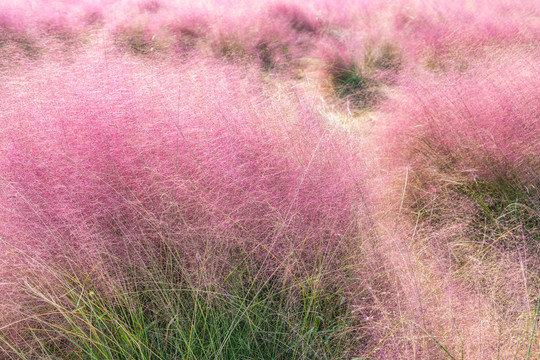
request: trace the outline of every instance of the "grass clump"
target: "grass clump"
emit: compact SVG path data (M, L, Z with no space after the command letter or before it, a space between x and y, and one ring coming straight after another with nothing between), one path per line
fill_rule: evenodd
M152 273L124 273L121 284L107 283L107 293L93 286L88 277L82 278L60 269L49 269L49 275L54 276L56 282L45 289L42 282L29 280L25 287L35 312L23 321L28 338L27 342L13 346L2 335L0 348L7 354L28 360L36 356L59 357L69 359L232 359L247 358L282 359L346 359L351 347L355 346L354 323L342 293L322 274L301 282L285 284L273 276L268 277L244 266L244 271L253 272L248 275L237 271L230 273L223 284L197 286L189 281L190 275L178 276L185 269L171 258L168 266L178 272L175 277L152 264Z
M311 12L303 9L299 6L284 2L277 2L268 8L270 17L278 21L282 21L286 25L290 27L294 31L300 33L305 33L314 34L320 31L323 26L323 22Z
M135 27L130 27L119 29L115 37L116 44L121 48L125 48L135 55L149 55L156 49L160 49L162 46L156 38L156 34L152 34L149 29L142 27L133 26Z
M341 58L331 60L328 66L328 71L332 88L334 89L336 95L341 98L344 98L350 101L352 105L358 108L369 108L374 106L381 97L381 93L379 88L380 84L366 69L355 61Z
M402 69L403 61L400 51L396 46L389 42L384 43L380 46L372 43L365 43L362 57L356 56L346 50L343 44L332 50L326 49L327 54L322 54L326 64L326 73L334 93L338 97L346 100L354 107L361 109L372 109L383 100L383 87L394 83L397 73Z
M471 225L476 228L475 231L483 236L494 237L511 230L516 236L507 236L508 241L499 244L507 251L526 247L534 257L540 254L539 249L540 233L537 229L540 225L540 204L537 189L531 186L527 188L523 187L518 183L512 183L503 178L498 182L474 181L457 186L465 196L473 201L477 210L477 218L472 221Z
M25 256L5 257L5 271L20 280L9 284L5 308L13 314L3 325L3 349L18 358L53 356L78 359L263 358L290 359L345 359L357 345L361 327L351 317L356 289L349 281L357 265L354 246L363 237L356 214L366 209L359 163L346 160L359 157L360 147L353 139L325 128L315 112L287 92L279 100L269 95L268 88L253 73L228 62L187 63L177 68L165 67L161 73L108 58L107 67L99 63L50 64L51 73L27 73L27 82L40 81L45 76L64 85L41 93L25 93L42 100L37 107L21 111L21 122L2 133L3 152L12 154L0 162L6 193L1 194L3 218L6 226L1 228L2 249ZM57 117L56 96L62 96L64 116ZM44 127L33 126L33 111L38 111ZM159 86L146 83L147 70ZM49 273L50 283L36 273ZM87 92L85 100L77 94ZM22 86L17 81L8 87Z
M397 72L403 67L403 61L401 53L397 46L389 42L385 42L380 46L368 46L364 53L364 63L366 68L383 71Z

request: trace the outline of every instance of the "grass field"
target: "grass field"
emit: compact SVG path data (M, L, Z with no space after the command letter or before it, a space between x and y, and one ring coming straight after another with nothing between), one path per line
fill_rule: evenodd
M537 1L347 0L266 1L104 0L19 1L0 3L0 360L7 359L365 359L539 359L540 353L540 7Z

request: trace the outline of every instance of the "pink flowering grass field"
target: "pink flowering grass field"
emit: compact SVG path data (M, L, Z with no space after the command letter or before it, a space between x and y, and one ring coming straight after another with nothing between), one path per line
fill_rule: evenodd
M0 360L23 359L330 359L540 359L540 4L531 0L331 1L125 0L24 0L0 2Z

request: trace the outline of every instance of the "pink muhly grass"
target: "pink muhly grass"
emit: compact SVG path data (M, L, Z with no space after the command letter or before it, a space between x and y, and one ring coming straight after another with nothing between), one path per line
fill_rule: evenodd
M304 10L300 6L289 3L275 3L270 5L269 12L270 17L275 21L283 22L295 31L299 33L317 33L322 29L323 20L318 18L312 12Z
M527 46L537 40L540 30L534 21L534 13L539 10L533 1L526 1L511 6L504 1L488 2L478 0L465 5L461 3L452 4L442 1L433 1L421 3L402 1L390 4L386 2L344 2L310 1L301 6L289 1L263 1L252 3L234 3L234 12L226 1L206 1L195 6L186 2L162 2L154 0L117 2L51 2L17 3L26 29L34 29L51 46L60 43L71 45L84 41L89 30L102 26L109 37L117 39L122 46L137 53L148 54L152 49L161 51L174 50L183 55L193 47L196 39L215 49L233 38L239 53L257 59L267 68L283 68L304 58L317 56L312 51L323 40L344 40L351 49L364 47L366 41L389 43L402 50L402 58L412 63L417 62L437 71L454 66L465 67L469 59L484 55L487 49L494 49L506 46ZM203 14L206 25L201 33L199 20L191 20L193 14Z
M342 253L346 239L353 239L358 227L356 218L363 192L357 165L349 165L358 153L329 130L324 129L309 109L287 102L287 109L267 94L263 85L249 85L257 79L241 76L236 68L213 64L186 66L181 79L178 71L156 74L160 87L150 87L141 78L146 74L131 65L111 62L106 67L100 62L92 64L78 63L66 66L51 64L46 73L40 71L19 75L20 82L11 82L4 91L3 120L8 126L2 132L2 179L6 203L1 207L4 221L2 239L7 247L16 247L43 259L57 262L65 259L92 266L105 253L124 261L130 252L146 252L164 242L180 247L187 262L196 266L199 256L213 256L216 264L226 261L225 252L239 247L264 261L292 264L285 270L300 274L319 261L321 254ZM42 79L47 79L48 88L35 90Z
M510 6L504 1L493 2L475 1L464 4L460 2L452 3L441 1L434 1L410 4L407 0L394 6L390 9L392 22L391 26L395 37L407 51L427 67L437 71L444 70L450 67L464 67L469 60L483 55L490 50L510 46L526 46L538 38L540 29L534 21L532 14L538 11L538 7L532 2L525 1Z
M249 281L271 282L304 290L305 282L322 282L324 289L338 287L340 291L352 291L355 286L346 280L357 266L355 244L368 233L361 234L367 209L359 142L325 127L302 94L286 91L277 96L257 77L257 70L213 61L200 60L173 67L166 64L147 67L135 60L82 56L73 63L45 63L38 68L21 69L5 77L0 120L6 125L0 132L0 240L0 259L5 282L0 300L0 326L8 326L2 337L15 344L33 344L24 327L63 326L69 324L55 311L73 306L65 294L71 283L84 295L91 288L113 304L120 288L130 292L146 286L156 273L167 273L167 281L186 281L196 288L226 288L225 280L246 262L253 274ZM173 269L167 259L173 256L181 266ZM38 273L51 274L40 280Z
M286 2L266 4L255 11L243 11L233 16L224 14L221 21L214 27L214 32L211 36L211 45L216 55L227 57L254 61L259 63L264 70L281 70L298 67L302 58L310 55L322 32L328 24L311 10Z
M187 11L171 20L170 24L166 25L173 37L173 51L179 54L186 54L192 50L196 49L202 38L204 40L210 30L210 25L212 22L210 15L204 15L202 12L193 10L194 11Z
M39 47L36 40L36 32L30 21L22 15L23 9L16 7L1 6L0 11L0 48L2 52L0 55L0 64L3 66L8 66L14 63L24 62L28 59L33 59L37 57L37 52Z
M309 283L343 296L354 311L354 329L368 334L357 353L388 359L439 357L446 352L457 358L526 357L527 347L513 345L517 337L534 339L530 326L536 319L530 303L538 288L533 274L538 260L539 113L536 2L526 0L512 7L507 1L458 3L361 1L256 2L207 1L194 7L185 1L26 2L1 12L0 23L1 71L0 136L0 278L0 327L47 308L30 288L38 284L52 298L64 300L71 281L83 294L90 285L112 299L118 289L144 288L158 274L175 286L186 280L192 289L231 290L227 279L246 276L250 291L257 281L303 293ZM374 125L386 128L375 136L369 155L377 167L366 194L363 140L328 127L303 91L281 89L283 78L268 70L312 70L334 94L357 103L353 121L364 121L364 113L377 109ZM173 59L128 57L118 51L92 56L113 41L119 48L141 56L160 53ZM379 198L389 198L372 220L370 200L376 187ZM13 326L3 334L22 343L34 341ZM70 59L75 43L89 52ZM311 73L300 83L309 87Z
M503 58L492 65L481 65L467 73L425 78L421 80L414 80L406 89L405 95L388 107L392 109L392 139L403 140L413 146L409 150L404 149L410 158L427 159L432 166L446 167L442 171L462 174L469 178L481 177L492 182L499 177L510 179L515 178L525 183L533 184L538 182L538 160L536 156L540 151L540 142L537 136L540 124L538 118L540 111L537 105L540 101L537 90L538 84L538 70L533 57L520 60L510 57Z
M138 3L139 10L142 11L146 12L155 13L161 9L162 5L161 1L157 0L145 0Z
M423 351L435 354L443 349L420 339L436 339L454 358L525 357L528 349L512 340L520 336L534 344L534 338L529 325L536 321L530 305L536 299L538 285L533 274L538 265L538 176L539 163L536 154L540 153L538 80L537 54L532 51L527 53L500 53L488 63L477 61L471 63L467 71L452 71L435 75L417 74L413 77L404 77L394 97L383 106L386 127L378 141L384 144L382 165L394 174L399 174L401 199L390 216L405 214L411 229L397 232L409 236L402 245L401 235L391 235L400 255L412 275L399 280L397 287L413 284L419 288L418 292L401 290L399 309L414 308L405 312L409 318L392 334L402 338L411 358L427 356ZM389 255L384 264L392 264L394 256ZM389 341L387 349L394 347L396 342ZM407 261L408 255L415 260L410 265Z
M100 8L95 4L90 4L86 2L19 2L0 5L0 47L2 51L0 58L0 63L4 67L10 67L14 65L23 64L40 59L44 56L51 58L68 56L77 47L82 45L88 38L89 32L94 30L103 22L103 15Z

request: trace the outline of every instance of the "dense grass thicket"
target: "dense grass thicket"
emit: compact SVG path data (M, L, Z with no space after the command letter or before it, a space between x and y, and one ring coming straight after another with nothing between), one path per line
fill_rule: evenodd
M0 3L0 292L0 359L538 359L540 352L540 7L536 1L413 1L261 1L102 0L20 1Z

